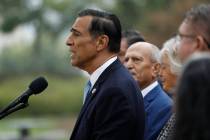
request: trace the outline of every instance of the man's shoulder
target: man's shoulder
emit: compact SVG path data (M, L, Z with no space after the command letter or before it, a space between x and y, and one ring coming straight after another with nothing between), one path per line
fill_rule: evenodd
M162 107L160 106L167 107L171 107L173 103L172 99L168 96L160 86L159 84L157 87L156 87L148 93L148 95L144 98L148 98L145 100L150 100L150 104L152 104L157 107Z

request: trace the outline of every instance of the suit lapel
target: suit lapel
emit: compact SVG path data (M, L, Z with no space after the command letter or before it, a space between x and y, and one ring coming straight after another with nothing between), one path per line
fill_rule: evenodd
M93 99L97 94L100 88L100 86L106 79L112 71L121 66L122 66L122 65L118 59L117 60L113 62L110 66L108 66L105 70L100 76L96 82L91 90L90 89L91 94L90 98L88 98L87 102L86 100L81 110L76 123L71 137L73 137L74 134L77 129L78 125L79 126L81 119L84 114L84 113L87 109Z
M84 114L84 113L88 107L88 105L89 105L91 101L94 97L96 95L98 84L96 83L92 89L90 89L92 90L88 92L92 92L91 93L90 97L86 100L82 107L77 120L72 133L71 138L74 137L74 136L76 132L77 128L79 125L81 121L81 119Z
M145 110L151 102L155 99L160 89L159 83L155 88L150 91L144 98L144 102Z
M100 86L106 79L113 70L119 66L120 66L120 63L118 59L117 60L113 62L110 66L108 66L102 74L101 74L96 82L90 92L91 92L91 96L90 97L85 103L83 106L82 110L81 111L81 117L84 111L85 113L85 111L93 99L97 94L100 88Z

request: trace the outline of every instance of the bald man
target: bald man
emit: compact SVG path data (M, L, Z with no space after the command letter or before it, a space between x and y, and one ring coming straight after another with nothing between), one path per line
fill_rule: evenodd
M130 72L135 80L136 80L141 90L142 94L144 98L144 103L146 115L145 130L145 134L144 139L147 140L155 140L163 127L170 117L172 113L171 109L172 107L172 101L169 96L165 93L157 81L157 78L160 66L159 60L160 58L159 49L155 45L145 42L137 42L130 46L127 51L125 57L125 62L124 64Z

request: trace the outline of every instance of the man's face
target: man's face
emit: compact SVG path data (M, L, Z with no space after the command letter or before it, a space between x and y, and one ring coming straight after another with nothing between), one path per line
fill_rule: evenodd
M91 16L86 16L82 17L78 17L74 23L71 29L71 32L67 40L66 44L69 46L71 54L71 64L74 66L76 66L84 70L85 70L92 64L94 59L96 59L97 52L96 49L96 40L92 37L91 36L88 29L90 25L92 18Z
M143 46L137 45L135 44L128 48L128 49L125 56L125 60L124 64L127 69L129 70L133 77L139 84L142 87L140 88L144 88L149 85L153 81L153 77L152 72L153 74L152 66L153 68L153 63L151 62L150 55L150 49L147 48L147 46Z
M186 21L185 21L180 25L179 30L178 37L180 42L179 47L178 54L181 60L183 61L187 59L192 53L196 51L196 45L195 41L196 35L197 34L193 33L192 28L190 23Z
M119 51L118 56L121 62L124 63L125 55L126 51L128 48L127 39L126 38L122 38L121 40L120 47L120 53Z

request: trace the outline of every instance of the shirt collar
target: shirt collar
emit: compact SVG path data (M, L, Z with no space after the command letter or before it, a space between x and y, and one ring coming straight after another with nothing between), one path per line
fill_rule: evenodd
M153 89L158 85L158 82L156 81L154 82L142 90L141 89L142 95L144 97Z
M90 76L91 87L93 87L93 86L96 82L99 77L106 68L114 62L117 58L117 56L113 57L107 61L93 72Z

